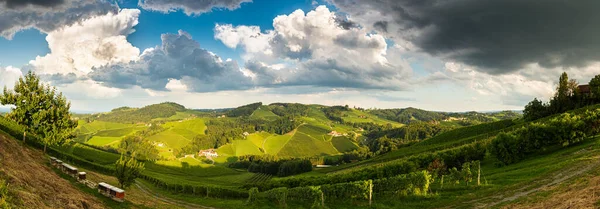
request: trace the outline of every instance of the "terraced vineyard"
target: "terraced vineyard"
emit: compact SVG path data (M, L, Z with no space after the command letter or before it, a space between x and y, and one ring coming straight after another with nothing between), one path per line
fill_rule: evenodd
M246 182L243 183L258 183L265 182L271 179L272 177L272 176L268 174L258 173L256 174L255 174L250 178L244 181Z

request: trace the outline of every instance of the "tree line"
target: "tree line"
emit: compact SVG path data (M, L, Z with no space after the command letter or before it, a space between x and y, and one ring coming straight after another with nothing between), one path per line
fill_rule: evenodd
M538 119L552 115L583 107L588 105L600 103L600 75L597 75L589 81L589 87L590 93L582 92L577 81L573 79L569 79L567 73L563 72L559 78L559 83L553 97L548 102L544 102L536 98L525 106L523 113L523 118L528 121L532 121Z
M237 161L229 164L228 167L235 168L246 169L250 172L255 173L261 173L283 177L302 173L312 171L312 162L308 159L301 159L297 158L293 159L279 159L278 157L270 155L249 155L247 156L239 156Z

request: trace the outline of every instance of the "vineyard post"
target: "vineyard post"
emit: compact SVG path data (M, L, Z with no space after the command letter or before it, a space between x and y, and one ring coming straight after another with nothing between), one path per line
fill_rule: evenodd
M321 206L324 207L325 206L324 199L324 194L325 193L321 192Z
M369 206L373 205L372 204L372 198L373 182L371 181L369 181Z
M439 189L443 189L444 180L444 176L446 175L442 175L441 182L441 188Z
M24 129L23 138L23 143L25 143L26 137L26 132Z
M480 179L481 169L480 162L478 162L478 174L477 181L477 185L480 186Z

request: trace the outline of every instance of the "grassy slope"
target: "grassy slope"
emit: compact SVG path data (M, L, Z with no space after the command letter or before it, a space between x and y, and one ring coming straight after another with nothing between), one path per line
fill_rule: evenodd
M365 112L353 109L349 110L351 111L346 111L347 116L346 117L342 117L343 120L347 122L358 123L365 123L369 122L378 124L383 125L390 124L395 127L400 127L404 125L400 123L393 121L381 118L375 115Z
M0 179L5 179L10 184L8 188L10 198L9 203L15 208L85 208L103 208L107 207L98 198L80 191L47 167L48 159L41 151L25 147L22 143L18 143L15 139L0 131Z
M331 141L334 147L340 152L346 152L354 150L358 148L358 146L352 142L349 138L342 136L340 137L333 137Z
M253 118L259 119L274 120L278 118L279 118L279 116L275 114L268 109L268 106L262 106L254 111L250 117Z

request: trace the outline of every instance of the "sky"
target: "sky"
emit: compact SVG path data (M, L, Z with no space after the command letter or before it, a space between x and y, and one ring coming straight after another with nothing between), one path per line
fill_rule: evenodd
M546 101L552 96L562 71L583 85L600 72L600 28L596 24L600 19L600 1L590 0L574 1L548 0L541 3L535 0L418 0L285 0L110 0L0 0L0 85L11 89L20 76L33 70L45 82L57 87L72 102L72 110L78 112L100 112L123 106L138 107L168 101L179 103L189 108L201 109L234 107L259 101L264 103L285 102L332 105L346 105L367 108L402 108L411 107L440 111L464 111L519 110L535 97Z

